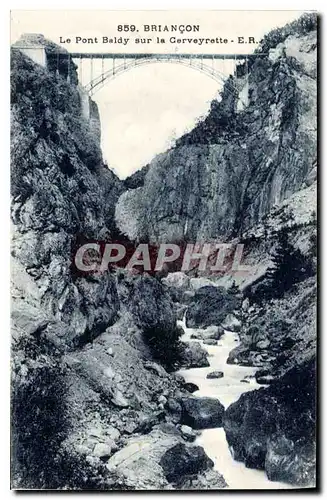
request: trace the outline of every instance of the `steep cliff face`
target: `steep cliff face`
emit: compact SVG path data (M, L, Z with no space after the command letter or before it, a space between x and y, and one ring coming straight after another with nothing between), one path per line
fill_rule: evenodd
M38 65L19 51L12 50L12 179L11 186L13 198L12 208L13 236L12 242L13 270L15 277L26 272L33 281L36 302L40 304L43 312L55 319L66 323L71 330L71 334L77 336L91 331L102 330L114 321L118 307L118 298L113 280L104 276L95 277L91 279L74 277L70 271L73 246L80 236L97 239L105 238L113 228L114 205L121 190L121 184L117 177L103 164L98 135L95 128L82 116L81 90L76 83L69 83L61 75L56 77L55 73ZM17 294L30 298L30 294L24 290L26 281L22 277ZM93 108L93 124L96 120L96 114Z
M238 71L239 76L230 78L224 88L221 101L213 101L209 115L192 131L178 140L174 148L156 157L151 164L144 180L144 185L128 195L129 202L133 208L139 238L147 238L152 241L193 240L230 237L255 224L276 204L281 202L314 178L316 157L316 33L314 18L304 27L298 23L285 33L283 40L273 38L263 44L263 48L267 55L258 57L251 64L247 83L244 74L244 68L240 67ZM120 228L128 234L129 228L122 223ZM117 206L118 219L123 199ZM248 95L248 104L244 106L244 94Z

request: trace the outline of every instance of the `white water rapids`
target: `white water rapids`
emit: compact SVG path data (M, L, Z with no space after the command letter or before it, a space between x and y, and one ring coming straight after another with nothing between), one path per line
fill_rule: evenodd
M203 345L209 354L210 367L200 368L183 369L178 372L184 377L185 381L195 383L200 389L193 394L200 397L212 397L218 399L226 408L238 399L242 393L262 387L251 378L248 383L240 382L246 376L253 376L257 368L245 367L234 365L230 365L226 363L230 351L239 344L238 334L226 331L224 335L219 341L217 346ZM208 455L214 462L214 468L223 475L230 489L288 489L293 487L285 483L273 482L268 479L264 471L246 468L243 462L238 462L233 459L229 449L223 428L204 429L194 443L202 446ZM194 340L189 337L198 330L186 328L185 321L179 321L185 332L181 339L190 342L194 341L203 343L199 340ZM219 379L206 379L207 374L217 370L224 372L224 377Z

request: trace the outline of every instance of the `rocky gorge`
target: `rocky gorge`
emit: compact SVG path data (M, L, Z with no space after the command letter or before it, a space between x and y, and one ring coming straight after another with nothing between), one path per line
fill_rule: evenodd
M227 83L219 100L213 101L209 115L165 153L123 182L103 162L100 146L100 124L96 104L90 100L90 120L85 120L82 111L83 93L76 74L67 82L67 56L57 74L52 63L56 45L40 36L32 40L45 48L49 64L43 68L13 46L11 59L12 151L11 183L12 197L12 305L12 487L18 489L109 490L176 490L191 489L313 487L315 483L316 380L316 123L316 15L307 15L294 23L265 37L260 48L268 55L252 65L249 75L249 105L243 109L240 99L245 83L241 67L231 93ZM116 268L109 272L77 273L72 264L75 249L85 241L174 242L218 240L244 244L245 260L251 269L246 275L235 272L210 276L195 268L189 273L169 269L162 275L139 274ZM233 478L233 463L245 464L240 484Z

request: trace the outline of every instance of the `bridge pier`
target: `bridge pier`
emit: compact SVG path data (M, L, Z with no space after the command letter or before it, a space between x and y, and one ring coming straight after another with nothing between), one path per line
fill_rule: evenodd
M237 111L241 111L245 109L249 104L249 83L247 78L245 81L245 82L240 91L239 94L237 102Z
M100 118L98 110L97 105L91 98L87 92L79 85L78 89L81 101L81 115L85 121L89 124L89 127L99 142L101 139L101 129Z
M90 101L89 94L86 92L84 90L80 85L78 88L81 101L81 114L83 118L87 121L89 121L90 117Z

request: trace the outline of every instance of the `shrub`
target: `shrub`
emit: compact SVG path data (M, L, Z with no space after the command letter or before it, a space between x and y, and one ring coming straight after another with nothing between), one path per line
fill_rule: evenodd
M145 328L143 332L145 341L151 349L154 358L162 363L168 370L174 369L180 360L182 345L181 347L180 338L184 331L180 327L176 326L170 330L165 330L158 328Z
M37 489L104 490L112 489L117 490L124 490L128 489L120 479L109 472L103 463L89 463L86 457L65 446L65 440L69 435L71 424L70 414L66 398L67 394L66 371L59 359L55 360L42 356L43 364L40 357L32 363L29 361L23 365L30 368L25 376L17 377L13 382L11 404L12 453L11 482L13 488ZM33 346L32 350L35 355L35 350Z
M279 27L271 31L265 36L261 42L260 46L255 52L260 52L267 53L271 48L275 48L278 44L283 42L288 36L295 34L305 35L306 34L317 29L317 13L305 13L304 15L290 23L287 24L283 27Z
M41 365L37 365L28 371L28 377L17 377L13 383L11 403L12 407L11 415L12 425L12 480L15 487L34 488L50 488L54 480L55 471L57 467L56 458L61 443L66 436L68 425L66 414L65 397L66 388L63 369L58 362Z

